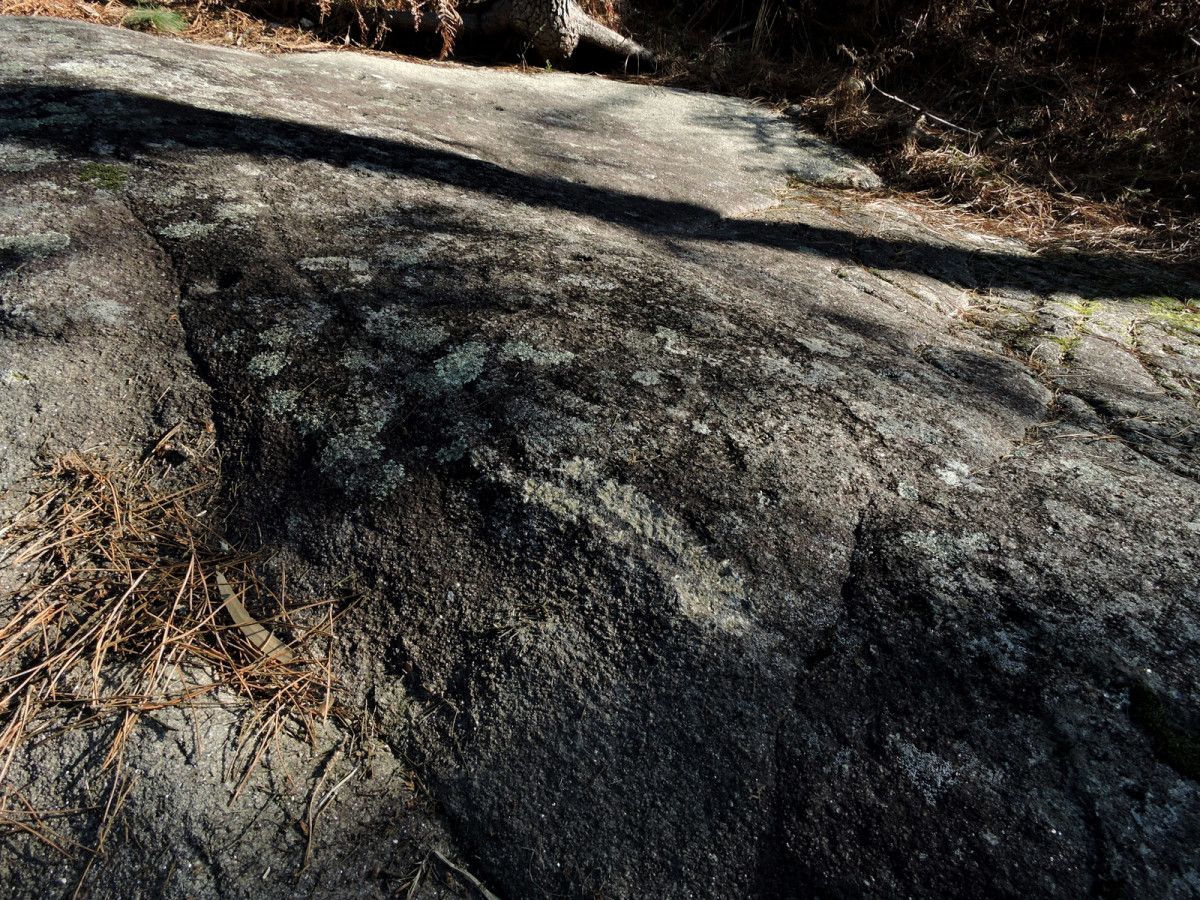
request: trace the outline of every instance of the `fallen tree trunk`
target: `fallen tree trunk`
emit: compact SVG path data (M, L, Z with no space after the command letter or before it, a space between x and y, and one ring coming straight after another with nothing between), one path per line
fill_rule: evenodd
M555 64L568 59L580 45L589 45L621 57L640 66L653 66L654 55L643 46L611 29L587 14L576 0L464 0L457 7L455 19L450 24L453 34L493 36L511 34L523 38L539 56ZM451 12L424 13L407 10L389 13L390 25L423 31L446 33L448 15L454 15L454 5L448 5Z

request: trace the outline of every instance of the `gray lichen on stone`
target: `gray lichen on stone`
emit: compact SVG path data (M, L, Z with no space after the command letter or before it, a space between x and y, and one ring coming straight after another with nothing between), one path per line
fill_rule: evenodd
M380 367L378 361L359 350L352 350L343 354L339 360L339 364L349 371L361 373L369 373L378 371Z
M350 493L364 494L380 500L392 493L405 478L406 472L404 466L397 461L383 458L384 448L371 433L369 428L364 427L350 432L335 435L323 448L319 463L322 470L337 481Z
M687 355L689 351L678 332L673 329L665 327L658 327L655 333L655 337L662 342L662 348L665 352L677 355Z
M214 210L214 217L224 223L237 224L254 218L268 209L268 205L260 200L228 202L219 203Z
M241 329L230 329L230 330L216 336L212 346L213 351L223 354L233 354L238 353L242 345L244 336Z
M83 305L83 310L87 317L98 323L111 326L117 326L129 321L129 308L123 303L113 298L93 296L86 300Z
M277 389L267 393L267 408L270 413L277 418L283 418L288 416L296 410L299 397L299 391L292 389Z
M850 351L827 340L811 337L797 338L797 343L803 348L812 354L827 355L843 359L851 357Z
M605 293L615 291L620 287L619 283L611 279L580 274L570 274L559 277L559 283L565 286L571 286L583 288L587 290Z
M52 151L36 148L25 147L21 145L7 142L0 142L0 171L15 173L29 172L43 166L51 164L60 160L60 155Z
M0 252L10 252L20 259L36 259L43 258L68 249L72 243L69 235L53 231L14 235L0 235Z
M278 324L269 327L260 332L258 336L261 344L274 350L284 350L295 340L295 330L289 325Z
M218 230L220 225L213 223L207 223L196 221L190 221L165 226L159 229L159 234L168 238L182 240L204 237Z
M431 350L439 346L449 339L449 332L440 325L418 323L407 310L401 307L391 306L375 311L371 311L366 314L366 331L387 346L419 353Z
M630 376L631 380L644 386L650 387L658 385L662 382L660 374L657 370L637 370Z
M357 286L362 286L370 283L372 279L369 269L369 265L365 260L358 258L335 256L326 257L309 257L299 260L298 264L299 268L307 272L340 274L345 273L349 282Z
M961 461L950 460L946 462L944 466L938 469L936 474L940 480L951 488L964 487L974 491L984 490L981 486L972 479L970 467Z
M932 806L936 804L938 799L954 781L957 774L955 766L936 754L921 750L908 741L904 741L896 733L888 737L888 747L899 756L901 769L916 786L927 803Z
M466 454L468 450L468 445L465 437L459 436L454 439L451 443L437 450L435 457L441 463L448 463L455 462L463 458Z
M287 355L280 351L267 351L256 355L250 359L247 365L248 371L261 378L273 377L279 374L289 361Z
M729 631L742 632L753 627L743 608L747 597L744 581L724 562L716 562L682 524L634 486L604 477L593 460L576 457L562 462L556 471L563 481L553 481L536 477L525 478L520 485L522 499L569 521L587 523L612 543L645 551L652 547L658 552L650 557L662 568L664 581L670 585L685 613Z
M459 390L477 379L484 371L488 346L479 342L468 342L444 356L435 363L433 370L433 383L429 386L446 391Z

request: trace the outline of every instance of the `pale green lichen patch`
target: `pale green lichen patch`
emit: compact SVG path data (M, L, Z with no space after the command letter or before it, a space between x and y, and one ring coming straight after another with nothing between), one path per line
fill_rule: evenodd
M405 310L394 307L388 307L381 310L368 312L366 316L366 328L368 332L388 346L419 353L434 349L447 341L449 337L447 330L441 326L416 323Z
M1051 297L1052 302L1060 305L1082 317L1088 317L1101 310L1101 304L1094 300L1086 300L1076 296L1060 294L1056 294Z
M353 372L371 372L378 371L379 365L376 361L361 351L357 350L351 350L344 354L339 360L339 364L344 368Z
M318 446L316 467L348 493L381 498L392 492L405 476L404 466L389 456L380 436L393 417L397 404L396 397L375 395L369 384L356 380L332 393L314 391L306 396L304 391L293 388L274 389L266 393L265 405L271 416L291 424L300 435L314 440Z
M0 171L15 173L29 172L46 165L59 161L61 157L55 152L42 149L24 147L18 144L0 142Z
M292 327L280 324L268 327L259 333L259 340L263 345L276 350L283 350L292 344L295 339L295 333Z
M267 408L270 414L278 418L283 418L287 417L296 410L300 394L298 390L290 389L271 390L267 395Z
M403 465L393 460L383 460L384 448L371 424L367 423L333 435L322 449L319 460L321 471L338 481L351 492L364 493L378 499L385 497L397 487L406 475Z
M0 235L0 252L11 253L19 259L40 259L65 250L70 246L71 240L68 235L58 232L37 232L19 235Z
M327 257L310 257L302 259L298 262L299 268L307 272L333 274L344 274L350 282L356 285L364 285L370 283L372 279L367 261L358 258L335 256Z
M565 483L530 477L520 483L521 499L569 521L589 524L608 540L623 547L633 547L649 555L648 559L661 569L664 583L669 585L684 612L728 630L742 632L751 626L743 608L746 592L742 579L731 570L727 562L716 562L680 523L634 487L602 476L592 460L577 457L563 462L558 470Z
M218 353L225 354L234 354L239 352L243 343L244 334L241 329L233 329L217 336L212 345L213 350Z
M214 223L206 223L195 221L189 221L163 227L158 230L159 234L168 238L182 240L204 237L216 231L220 226Z
M324 445L320 455L320 467L326 472L332 474L343 474L362 467L364 463L380 460L383 449L375 432L367 426L360 426L333 434Z
M269 208L267 204L259 200L255 199L247 201L229 201L217 204L213 212L215 218L225 223L241 223L255 218Z
M319 437L329 430L330 426L329 412L317 404L310 402L304 402L299 391L291 391L294 397L284 416L294 425L300 434L306 437ZM285 397L280 400L286 404L289 398Z
M279 374L288 362L287 354L279 351L269 351L258 354L251 358L248 364L248 370L253 374L263 378L273 377Z
M522 486L522 500L526 503L533 503L569 521L587 520L600 528L605 524L599 516L591 515L581 500L563 488L551 482L529 478L525 480Z
M650 387L658 385L662 382L660 374L657 370L637 370L631 376L631 380L644 386Z
M565 364L571 362L575 357L574 352L566 351L537 349L526 343L510 341L504 344L499 355L501 360L508 362L515 361L523 361L539 366L545 366Z
M352 419L354 424L347 426L335 426L332 421L325 421L320 429L327 436L319 457L319 466L322 471L339 482L347 491L382 498L391 493L405 477L404 465L385 457L385 448L379 436L394 414L395 400L390 397L361 398L354 408Z
M477 342L468 342L438 360L434 366L433 374L437 384L444 390L458 390L476 380L484 370L487 351L487 345Z

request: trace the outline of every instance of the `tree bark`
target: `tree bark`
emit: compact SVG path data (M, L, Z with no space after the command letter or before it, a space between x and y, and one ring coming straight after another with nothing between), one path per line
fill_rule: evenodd
M559 63L569 58L581 44L592 46L626 59L627 65L634 62L638 67L654 65L654 55L643 46L600 23L585 13L576 0L464 0L459 7L462 35L489 35L514 34L524 39L539 56L552 63ZM417 22L411 13L396 11L390 15L392 26L414 28L435 33L439 28L438 18L430 13L423 14Z

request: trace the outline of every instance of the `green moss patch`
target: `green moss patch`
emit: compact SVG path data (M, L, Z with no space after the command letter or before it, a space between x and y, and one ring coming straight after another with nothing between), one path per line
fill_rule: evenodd
M117 191L124 187L127 180L127 174L123 168L116 165L96 163L90 163L85 165L81 171L80 178L84 182L109 191Z
M1146 303L1150 316L1172 329L1200 336L1200 301L1195 298L1181 299L1170 297L1147 298Z

